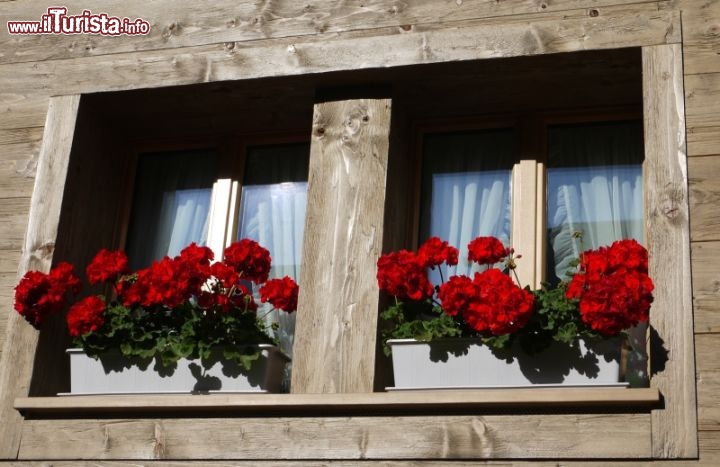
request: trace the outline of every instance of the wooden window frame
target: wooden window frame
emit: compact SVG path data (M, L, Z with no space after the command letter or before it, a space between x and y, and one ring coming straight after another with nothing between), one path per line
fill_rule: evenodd
M136 420L122 424L93 418L92 411L78 414L87 418L22 418L13 406L28 412L30 401L41 407L34 414L50 413L59 398L27 398L38 334L13 315L9 321L8 339L11 344L3 354L0 416L5 422L0 429L2 451L15 457L68 458L68 444L75 446L74 457L107 458L108 439L123 439L125 444L114 447L110 458L158 458L170 442L179 457L197 458L198 452L215 459L304 457L310 459L407 458L697 458L697 436L688 213L681 44L642 47L645 142L647 173L646 211L651 273L658 287L651 322L671 357L653 376L650 384L662 394L664 405L650 409L615 405L615 410L600 413L583 407L557 413L557 404L538 413L523 407L520 413L501 414L467 406L460 415L432 413L434 393L421 394L411 416L385 416L404 405L385 394L340 394L329 397L344 401L334 417L306 400L309 417L214 419L188 417L188 412L176 407L172 413L186 418ZM80 95L51 97L39 162L20 274L31 269L48 270L52 261L52 245L56 236ZM320 143L319 128L341 126L341 122L332 119L315 123L311 148L311 190L325 181L328 173L313 171L313 160ZM258 443L250 439L226 444L216 439L212 429L261 434ZM316 104L316 117L357 106L358 100L334 105ZM365 340L375 340L374 322L364 328L351 330ZM375 411L366 400L377 396L386 400ZM363 417L343 416L348 406L363 412ZM190 443L184 434L191 423L197 427ZM253 404L250 397L237 396L233 404ZM364 107L380 108L388 103L362 101ZM550 394L548 403L556 404L565 392ZM304 396L290 394L302 405ZM345 273L335 265L332 274ZM364 365L374 358L362 355ZM460 400L473 395L458 393ZM72 443L64 433L74 433ZM447 440L439 447L437 439ZM323 321L325 327L336 322ZM357 371L350 365L345 371Z

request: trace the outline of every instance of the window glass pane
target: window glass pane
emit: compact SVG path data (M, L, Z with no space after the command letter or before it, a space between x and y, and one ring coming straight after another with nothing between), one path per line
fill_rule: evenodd
M572 270L569 263L584 250L610 244L615 240L631 238L643 243L643 196L642 163L644 155L642 121L555 126L548 130L548 234L549 248L547 277L551 283L567 278L567 272ZM646 325L642 323L628 332L631 349L626 358L625 379L632 387L648 386L646 342ZM581 240L573 238L576 231L582 234Z
M136 174L132 207L127 237L126 249L132 268L141 268L167 255L174 256L190 243L194 242L203 245L207 237L208 219L213 184L217 177L217 154L212 151L196 151L170 152L143 154L139 156Z
M477 236L496 236L506 245L510 245L511 219L511 172L515 157L514 131L510 129L493 129L479 131L424 135L423 149L422 199L420 219L421 243L431 236L438 236L461 250L458 266L442 273L447 279L449 273L467 274L471 271L467 259L467 244ZM432 278L438 284L438 278Z
M305 143L295 144L259 146L248 148L242 190L238 237L256 240L270 251L272 261L271 278L289 276L298 281L299 279L306 205L309 155L309 145ZM279 323L278 335L282 349L291 357L294 333L295 315L291 314L273 312L267 316L267 320Z
M548 232L549 250L548 280L553 281L564 279L570 263L583 250L611 244L615 240L631 238L643 243L643 199L642 176L643 147L641 122L611 122L589 124L554 126L549 129L548 140ZM582 234L582 240L573 239L575 231Z

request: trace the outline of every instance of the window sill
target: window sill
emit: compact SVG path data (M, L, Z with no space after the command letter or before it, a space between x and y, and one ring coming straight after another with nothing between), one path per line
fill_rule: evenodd
M103 414L146 414L153 413L189 416L196 415L219 415L228 416L268 414L296 415L331 414L355 414L368 415L394 413L426 414L431 413L453 413L483 410L489 411L527 409L576 409L580 411L613 409L631 412L650 409L659 406L661 398L657 388L610 389L606 388L512 388L514 389L432 390L362 394L218 394L200 395L184 394L92 395L52 397L28 397L15 399L14 407L23 415L33 417L79 417Z

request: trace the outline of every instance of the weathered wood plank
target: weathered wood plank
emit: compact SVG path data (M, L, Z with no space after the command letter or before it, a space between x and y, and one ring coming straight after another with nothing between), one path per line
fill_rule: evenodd
M22 197L29 198L32 192L40 145L39 141L5 145L0 150L0 199Z
M720 72L720 2L712 0L682 0L680 4L682 11L683 47L684 59L684 69L686 74L694 74Z
M709 430L720 431L720 400L718 396L720 389L720 360L717 356L717 350L720 343L720 334L703 334L696 336L697 370L698 411L698 422L701 430Z
M720 276L718 272L718 265L720 261L720 242L697 242L692 245L693 296L698 307L695 311L698 331L716 331L720 318Z
M27 420L24 424L18 459L196 459L200 452L205 459L476 459L523 457L530 458L640 458L650 456L650 416L646 414L578 415L542 415L451 416L312 418L293 418L98 420Z
M720 73L709 73L711 74L691 75L685 76L686 100L686 114L688 126L693 128L704 127L720 127Z
M24 95L12 93L8 90L0 93L0 129L6 130L7 129L40 127L44 124L46 115L49 97L47 95L39 94Z
M211 5L185 0L169 2L152 2L111 0L104 2L102 10L110 15L126 16L132 19L139 17L151 23L151 32L146 36L127 37L106 37L95 35L9 35L4 28L0 37L0 63L39 61L98 56L126 52L169 49L207 44L335 33L361 29L375 29L385 27L409 28L441 20L449 26L453 21L538 13L548 16L554 13L576 10L586 14L604 15L604 8L617 4L618 0L556 0L549 2L534 0L519 0L511 2L491 2L479 0L453 1L415 0L411 2L400 2L393 0L375 0L361 4L321 0L306 2L283 0L271 2L239 2L231 0L214 1ZM0 17L10 20L39 20L49 5L25 1L0 4ZM69 14L79 14L90 6L81 0L68 0L63 3ZM652 5L656 1L644 0Z
M0 250L0 273L11 273L16 274L18 269L19 262L21 257L21 253L19 249L17 250ZM2 291L0 288L0 295Z
M376 265L382 246L384 213L391 110L390 101L361 99L320 103L315 106L310 155L310 170L301 277L291 391L297 393L373 392L379 293L375 277Z
M19 274L31 269L48 271L51 264L59 220L64 186L80 96L66 96L51 99L48 111L43 142L40 152L35 187L31 203L28 227L23 247L23 256L20 263ZM16 455L20 441L21 419L13 407L14 398L28 394L37 339L37 332L22 321L19 315L12 314L8 321L6 337L0 362L0 421L0 458L11 458Z
M18 250L22 248L28 219L30 204L30 198L7 198L0 200L0 250Z
M43 134L43 127L31 127L27 128L20 128L0 129L0 146L5 145L40 141Z
M691 277L689 219L683 94L682 57L681 45L670 45L643 48L643 76L646 181L646 237L651 260L650 273L656 285L651 323L669 351L669 360L652 375L651 385L660 389L665 399L665 409L653 412L653 455L660 458L697 457L697 445Z
M449 27L445 24L434 24L411 27L409 32L402 28L391 28L285 39L222 43L165 50L157 50L35 63L32 67L22 64L0 65L0 89L12 89L18 93L30 94L35 93L65 94L177 85L205 82L303 74L489 58L519 56L571 51L652 45L680 42L679 11L658 11L656 3L644 3L593 10L574 10L549 14L524 15L501 19L465 21Z
M703 241L720 240L720 182L720 155L714 156L688 158L688 174L690 193L690 200L691 240L696 241Z
M720 147L720 126L691 126L688 121L687 134L688 157L696 156L713 155L717 154Z

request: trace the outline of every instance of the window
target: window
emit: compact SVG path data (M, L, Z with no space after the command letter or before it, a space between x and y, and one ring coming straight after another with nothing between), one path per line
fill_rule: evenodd
M215 148L144 153L138 156L127 234L126 246L132 269L142 268L165 256L175 256L191 242L209 246L219 258L224 248L236 239L251 238L269 250L273 259L270 278L288 276L299 280L307 190L309 146L306 142L288 142L253 144L253 139L246 139L237 154ZM278 322L277 336L281 347L288 355L292 355L295 315L268 311L272 308L267 304L259 305L268 322ZM232 170L233 164L241 169Z
M421 125L421 161L419 243L431 236L438 236L461 249L460 268L464 267L465 246L476 236L495 236L524 256L520 263L535 263L534 267L539 273L535 281L529 280L526 284L537 285L542 281L556 282L566 277L570 261L583 250L608 244L618 239L633 238L644 242L642 164L643 159L642 124L639 120L612 119L603 115L579 114L572 117L573 123L554 123L552 117L504 128L479 127L473 130L439 131ZM534 147L519 143L534 133L544 134ZM524 154L538 154L536 159L528 159ZM579 231L583 239L574 238Z

